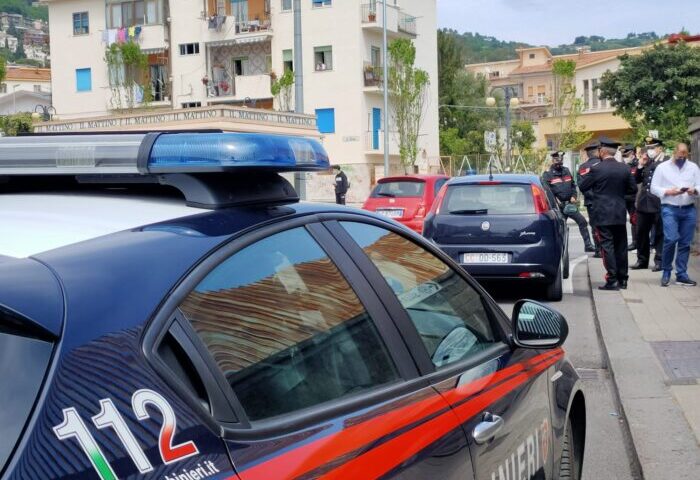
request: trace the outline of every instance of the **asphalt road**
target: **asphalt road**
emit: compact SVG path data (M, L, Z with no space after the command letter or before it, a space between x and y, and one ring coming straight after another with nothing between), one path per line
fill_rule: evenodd
M564 347L569 357L582 376L587 406L587 431L582 480L609 479L623 480L641 478L633 458L627 427L619 409L615 388L607 367L593 313L591 292L588 277L588 269L583 248L583 241L575 225L570 221L570 236L571 281L564 283L564 300L550 304L567 318L570 332ZM506 312L511 315L513 304L521 298L540 299L536 290L517 288L517 297L511 285L486 285L488 290Z

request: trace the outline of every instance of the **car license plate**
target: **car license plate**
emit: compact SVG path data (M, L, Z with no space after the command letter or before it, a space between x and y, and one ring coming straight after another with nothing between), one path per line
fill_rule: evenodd
M390 218L399 218L403 217L403 214L404 210L402 209L378 209L377 208L376 213L383 215Z
M464 253L462 256L462 264L502 264L509 263L510 259L510 255L507 253Z

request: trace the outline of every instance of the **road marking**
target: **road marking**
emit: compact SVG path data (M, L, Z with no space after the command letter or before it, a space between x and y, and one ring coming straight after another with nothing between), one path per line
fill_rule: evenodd
M569 273L569 278L564 279L563 292L569 294L574 294L573 283L574 271L576 266L580 263L588 258L588 256L584 254L570 262Z

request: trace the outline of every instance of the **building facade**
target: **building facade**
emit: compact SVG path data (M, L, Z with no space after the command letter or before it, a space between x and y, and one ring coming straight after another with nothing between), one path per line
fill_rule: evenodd
M53 77L54 105L62 120L119 114L124 110L122 95L116 93L105 57L106 46L131 39L148 55L148 70L142 83L149 92L135 97L151 97L145 108L180 109L224 105L263 109L294 109L294 102L281 102L272 95L272 80L294 68L294 35L293 0L59 0L45 0L49 7ZM384 120L381 86L382 4L373 0L302 0L303 112L317 116L318 129L334 164L342 164L351 181L350 202L362 201L382 172ZM418 162L423 170L439 163L437 67L436 0L387 0L387 20L389 39L403 37L413 40L417 51L416 66L427 71L431 79L425 116L419 142L420 151ZM333 200L332 178L320 174L309 181L308 191L313 199ZM399 171L399 151L390 120L389 128L392 171Z

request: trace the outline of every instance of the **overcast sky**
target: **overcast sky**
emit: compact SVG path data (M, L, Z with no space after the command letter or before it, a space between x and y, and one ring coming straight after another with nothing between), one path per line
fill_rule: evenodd
M501 40L520 41L535 45L555 46L572 42L576 36L598 35L607 38L617 38L626 37L627 33L655 31L658 35L677 32L684 27L692 33L700 33L700 0L437 0L438 10L438 27L454 28L460 32L475 32L496 37Z

